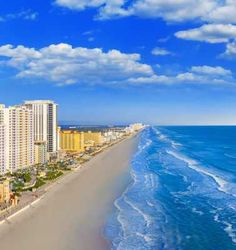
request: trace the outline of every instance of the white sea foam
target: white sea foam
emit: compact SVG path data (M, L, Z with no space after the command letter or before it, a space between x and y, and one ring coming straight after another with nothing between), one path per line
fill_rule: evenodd
M144 239L146 243L148 243L152 242L152 239L150 235L145 235L141 233L137 232L136 235Z
M179 147L183 145L180 143L174 142L176 141L171 140L171 143L174 148L178 148Z
M223 223L220 219L220 214L217 212L222 209L218 209L217 211L214 211L215 215L214 216L214 221L218 223L222 223L225 227L224 230L228 235L231 239L234 244L236 244L236 234L234 229L233 228L232 224L228 223L230 222L223 221Z
M229 158L236 159L236 156L235 155L231 155L226 153L224 155Z
M197 210L197 208L193 207L192 209L192 213L193 212L197 214L202 215L205 213L201 212L203 211Z
M114 204L116 208L119 212L118 213L117 219L120 225L121 225L122 231L123 232L119 232L123 234L122 236L125 237L126 233L126 219L125 221L122 217L122 212L121 214L122 208L119 204L119 202L120 202L122 198L117 199L114 203ZM121 238L121 235L120 236Z
M220 222L219 218L219 214L217 212L214 216L214 221L219 222Z
M146 201L147 205L151 207L155 207L155 205L149 201Z
M236 204L230 204L229 207L230 208L233 210L236 210Z
M153 140L147 139L144 145L139 145L138 148L139 149L137 153L138 155L140 153L149 146L151 145L152 141Z
M158 136L159 140L167 142L169 142L173 148L177 149L178 147L182 146L182 144L171 139L167 136L161 133L159 130L155 129L155 131Z
M126 197L124 197L125 202L133 209L139 213L137 214L139 214L143 217L145 222L148 228L151 224L152 222L152 221L151 217L145 213L140 209Z
M130 170L132 171L130 173L133 180L133 184L129 186L128 187L126 191L125 192L132 186L134 186L137 182L138 184L138 176L136 175L134 170Z
M217 175L210 172L206 170L199 166L199 165L196 160L190 159L182 155L172 151L168 150L166 152L171 155L178 159L183 161L187 163L188 167L202 174L206 175L210 177L215 181L218 186L218 190L223 192L228 193L227 191L226 185L229 183L222 178Z
M145 181L145 187L148 188L154 189L157 188L158 183L157 176L155 176L155 175L151 173L148 173L144 175Z
M233 243L236 244L236 236L235 231L232 226L233 225L227 222L223 222L224 225L226 226L224 230L225 230L225 231L232 240Z

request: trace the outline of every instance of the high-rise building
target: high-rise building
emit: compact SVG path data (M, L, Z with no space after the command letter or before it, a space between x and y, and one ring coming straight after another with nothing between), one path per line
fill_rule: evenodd
M8 157L7 167L10 172L13 172L19 169L31 166L34 164L34 149L33 126L33 116L32 111L22 104L18 106L14 106L7 108L8 115L6 125L8 129L7 137L8 151L7 153L9 158Z
M33 127L33 118L32 111L24 105L12 106L7 108L3 105L0 105L0 170L2 174L6 173L8 171L13 172L19 169L25 168L30 166L34 164L34 150Z
M5 120L6 112L5 107L4 105L0 105L0 175L5 173L6 172L7 158L7 154L6 149L7 151L6 144L6 127Z
M34 101L25 101L25 105L31 109L33 113L34 126L34 138L35 142L45 142L47 146L47 152L50 153L56 153L58 150L58 139L57 118L57 104L52 101L48 100L36 100Z
M138 131L144 128L144 125L141 123L133 123L135 124L131 124L130 127L132 130L137 132Z
M5 149L6 143L6 128L4 124L0 124L0 175L5 173L6 163L6 147Z

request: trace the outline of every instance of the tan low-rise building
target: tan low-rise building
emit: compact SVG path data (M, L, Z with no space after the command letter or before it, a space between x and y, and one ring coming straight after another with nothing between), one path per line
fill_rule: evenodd
M73 130L61 130L60 133L60 149L64 151L71 152L84 152L85 148L84 143L84 133L82 132L77 131Z
M102 134L101 132L97 132L87 131L89 132L85 132L84 135L84 140L85 144L91 144L91 143L93 144L94 142L94 146L97 146L102 144L103 143L103 139Z
M10 201L10 185L9 180L3 180L5 181L1 181L0 184L0 203L9 203Z

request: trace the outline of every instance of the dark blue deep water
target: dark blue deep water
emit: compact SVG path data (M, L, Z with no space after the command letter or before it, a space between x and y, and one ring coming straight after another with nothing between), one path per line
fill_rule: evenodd
M112 249L121 250L236 250L236 127L150 127L141 132L138 152L133 157L131 174L133 181L123 194L115 203L115 212L108 222L106 229L106 236L112 243Z

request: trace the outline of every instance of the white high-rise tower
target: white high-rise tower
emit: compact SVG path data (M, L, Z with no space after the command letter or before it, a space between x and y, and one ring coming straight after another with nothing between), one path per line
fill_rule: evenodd
M57 123L57 109L58 105L52 101L48 100L37 100L33 101L25 101L25 105L30 108L33 112L34 134L34 138L35 142L45 142L47 146L47 152L50 153L56 153L58 150L58 144Z

